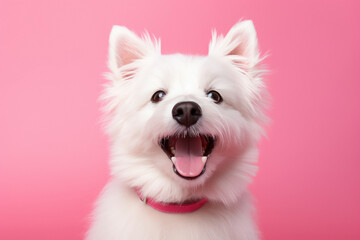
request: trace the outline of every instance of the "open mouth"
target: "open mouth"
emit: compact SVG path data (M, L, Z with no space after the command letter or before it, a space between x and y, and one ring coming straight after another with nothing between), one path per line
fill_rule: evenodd
M176 174L183 178L188 180L192 180L200 176L205 172L206 168L206 164L209 157L214 147L215 140L212 136L200 135L195 137L187 135L182 137L174 136L169 136L161 139L160 144L161 147L173 163L173 169Z

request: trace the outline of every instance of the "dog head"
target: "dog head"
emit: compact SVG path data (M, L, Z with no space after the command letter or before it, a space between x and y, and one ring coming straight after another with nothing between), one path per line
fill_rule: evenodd
M112 174L132 187L140 187L143 194L164 202L177 202L206 196L209 200L220 201L229 204L238 198L256 170L255 164L257 156L256 143L261 133L260 122L265 119L262 113L263 97L263 86L258 65L260 60L255 29L251 21L243 21L235 25L226 36L213 34L208 56L161 55L159 42L150 38L148 33L141 38L124 27L114 26L110 35L109 60L108 64L111 71L107 76L109 81L102 96L106 103L104 107L108 120L106 129L111 138L111 162Z

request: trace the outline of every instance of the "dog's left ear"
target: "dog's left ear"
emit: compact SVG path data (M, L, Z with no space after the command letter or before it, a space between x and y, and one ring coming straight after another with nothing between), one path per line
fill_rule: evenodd
M217 36L214 30L212 40L210 43L209 50L209 55L228 56L241 65L246 68L251 68L255 66L259 61L259 54L257 38L255 28L251 20L246 20L238 23L232 27L225 37L221 35Z
M138 60L140 60L147 56L154 54L160 54L160 46L159 42L155 41L153 42L150 37L147 33L143 35L143 38L138 37L136 34L125 27L121 26L113 26L110 34L109 41L109 49L108 64L109 68L115 76L119 76L123 78L127 78L132 76L134 71L134 66L131 65Z

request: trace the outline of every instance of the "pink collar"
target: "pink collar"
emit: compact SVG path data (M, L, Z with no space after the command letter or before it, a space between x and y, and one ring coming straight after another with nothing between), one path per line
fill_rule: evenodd
M195 211L202 207L207 201L207 199L203 198L198 201L192 203L180 204L173 204L175 203L168 204L160 202L158 202L151 198L143 198L138 188L136 191L141 201L142 201L153 208L161 212L170 213L190 213Z

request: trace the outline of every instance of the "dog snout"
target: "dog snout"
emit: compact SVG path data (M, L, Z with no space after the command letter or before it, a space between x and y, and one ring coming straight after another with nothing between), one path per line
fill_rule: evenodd
M193 125L199 120L202 115L202 111L200 106L196 103L191 101L186 101L188 102L180 102L175 105L172 110L172 115L175 120L181 125L188 127L192 126Z

